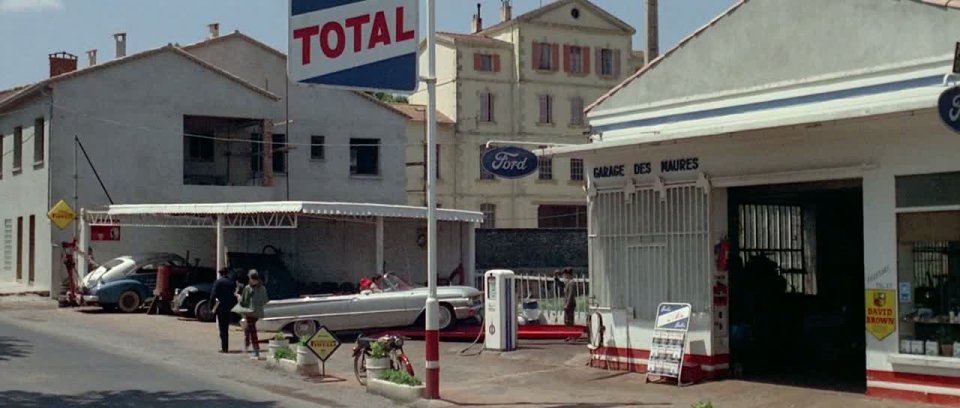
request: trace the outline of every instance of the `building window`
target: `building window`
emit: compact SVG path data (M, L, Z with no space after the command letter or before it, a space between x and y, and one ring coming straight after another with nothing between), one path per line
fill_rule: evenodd
M366 139L350 138L350 174L364 176L376 176L380 175L380 139Z
M186 136L189 140L188 145L189 159L193 161L208 162L213 162L214 160L215 142L211 136L190 134Z
M553 180L552 167L553 161L551 157L544 156L540 156L538 159L538 166L539 180ZM539 149L546 149L548 146L540 146Z
M16 172L21 170L22 166L22 149L23 145L22 132L22 127L14 127L13 144L13 170Z
M482 160L485 153L491 149L485 145L480 145L479 151L480 177L481 180L494 180L495 178L494 174L490 173L483 167Z
M533 69L543 71L556 71L558 63L558 50L559 46L555 44L536 42L533 43L534 50Z
M584 164L583 159L578 159L574 158L570 160L570 180L575 181L584 181Z
M584 229L587 228L587 210L585 205L540 205L538 208L538 228Z
M45 148L45 122L44 118L36 118L34 125L34 164L39 165L44 162Z
M601 76L615 77L619 77L620 51L611 49L604 48L599 50L598 63L599 64L598 71Z
M315 136L311 136L311 143L310 156L311 160L321 161L325 159L325 136Z
M485 203L480 205L480 209L483 215L483 223L480 228L487 229L492 229L496 228L496 205L494 204Z
M474 67L477 72L500 72L500 55L475 53L474 56Z
M495 98L493 94L489 92L485 92L481 94L481 106L480 121L490 123L495 121L494 110L495 112L495 107L494 102Z
M584 103L583 98L578 96L570 99L571 115L570 125L576 126L580 126L584 125Z
M285 134L274 134L272 137L273 172L279 174L287 174L287 140Z
M553 97L550 95L539 95L539 111L540 109L539 122L537 123L544 124L549 124L553 123L553 119L552 115L553 111Z
M570 46L564 46L564 68L565 72L576 74L588 74L590 71L590 47Z

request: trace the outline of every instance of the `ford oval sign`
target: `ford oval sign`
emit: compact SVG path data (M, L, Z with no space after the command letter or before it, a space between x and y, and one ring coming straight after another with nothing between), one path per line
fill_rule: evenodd
M531 174L537 170L538 162L536 155L529 151L521 148L509 146L492 149L486 152L482 157L481 163L484 170L495 175L503 178L512 179L521 178Z
M940 96L938 102L938 110L941 118L947 126L956 132L960 132L960 87L953 87L944 91Z

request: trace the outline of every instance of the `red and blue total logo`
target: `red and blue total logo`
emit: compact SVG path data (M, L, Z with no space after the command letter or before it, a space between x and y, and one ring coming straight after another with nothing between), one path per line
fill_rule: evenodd
M291 0L288 67L291 79L298 82L358 89L412 91L417 88L417 54L419 41L418 16L418 0Z

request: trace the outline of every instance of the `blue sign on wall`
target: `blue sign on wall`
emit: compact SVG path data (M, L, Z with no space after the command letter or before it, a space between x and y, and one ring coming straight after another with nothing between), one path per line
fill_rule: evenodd
M940 96L938 102L938 110L941 118L947 126L956 132L960 132L960 87L953 87L944 91Z
M691 310L691 305L682 303L661 303L658 308L655 329L678 330L685 331L689 329Z
M484 170L497 176L502 178L513 179L521 178L531 174L537 170L538 164L538 159L535 154L527 150L517 147L508 146L492 149L484 153L481 160L482 166Z

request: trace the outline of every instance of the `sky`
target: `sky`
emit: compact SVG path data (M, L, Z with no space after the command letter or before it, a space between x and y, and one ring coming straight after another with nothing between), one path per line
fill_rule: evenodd
M128 32L128 54L173 43L188 44L203 40L208 35L207 24L219 21L222 35L238 30L285 52L288 4L287 0L0 0L0 90L43 80L48 74L48 53L66 51L80 57L80 67L86 66L86 50L99 49L98 58L100 62L113 58L115 51L112 33ZM737 0L660 0L660 48L663 52L731 6ZM487 27L499 21L500 0L436 0L438 31L469 32L477 2L481 3L484 22ZM637 28L633 48L643 50L645 43L644 0L592 0L597 5ZM552 0L514 0L514 16L531 10ZM421 20L424 20L425 0L421 0Z

